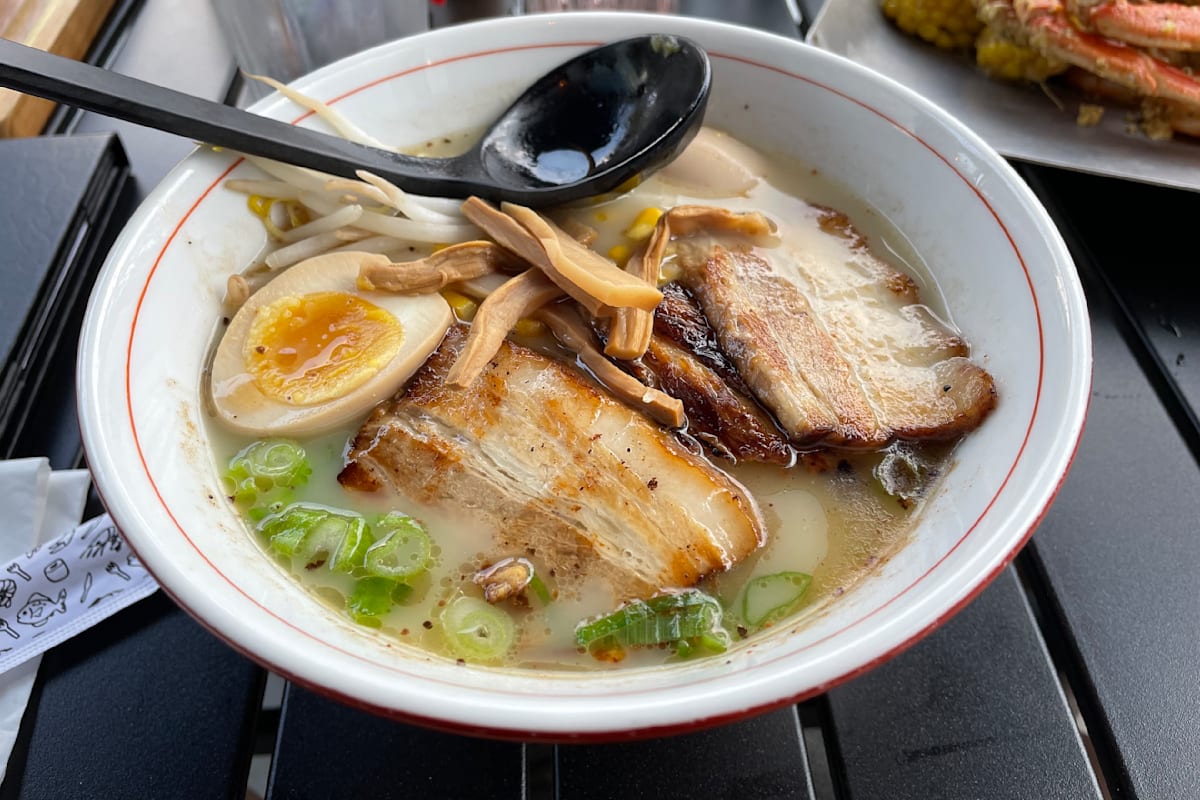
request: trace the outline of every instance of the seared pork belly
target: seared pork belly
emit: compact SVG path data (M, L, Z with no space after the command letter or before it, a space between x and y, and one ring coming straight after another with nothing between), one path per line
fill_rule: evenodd
M671 433L597 388L575 369L507 341L469 390L447 387L444 380L467 335L457 326L401 395L377 408L357 434L339 479L348 489L390 491L426 505L458 508L486 521L495 534L486 556L527 555L554 572L560 591L569 591L590 577L608 582L619 599L646 597L663 588L692 586L707 574L729 568L763 544L765 528L755 502L743 486L683 446Z
M658 388L683 402L688 421L688 433L720 455L737 460L748 460L790 465L795 460L795 452L772 419L757 403L721 349L709 324L687 291L672 282L662 287L664 298L654 316L654 331L647 353L638 361L626 365L646 385Z
M740 376L798 446L878 447L897 439L951 439L975 428L996 404L992 376L968 360L966 345L920 304L912 279L871 255L860 236L840 214L822 212L821 227L829 236L805 241L812 249L779 247L758 254L730 237L698 236L676 242L682 282L695 296L723 351L736 366Z
M664 297L656 311L654 322L654 332L688 351L723 380L741 393L749 393L736 368L722 349L714 331L690 292L677 283L669 283L662 287Z

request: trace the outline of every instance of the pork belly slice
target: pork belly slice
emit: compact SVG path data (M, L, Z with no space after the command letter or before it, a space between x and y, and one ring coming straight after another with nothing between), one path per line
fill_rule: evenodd
M654 333L693 354L695 358L733 388L744 394L749 394L749 389L742 380L735 366L722 349L715 332L691 293L678 283L671 282L662 287L664 298L655 312Z
M738 460L758 461L790 466L797 456L787 439L772 419L758 404L720 348L714 333L694 300L680 285L672 283L661 286L664 298L654 315L654 331L647 351L640 360L626 365L638 379L682 401L687 415L689 434L709 447L718 455Z
M777 248L762 255L712 239L690 241L678 249L683 271L680 281L692 291L725 352L756 397L770 410L795 443L802 446L879 447L897 439L951 439L975 428L995 405L995 387L990 375L967 358L967 346L920 304L912 280L871 255L845 220L823 220L824 235L807 250Z
M573 368L507 341L469 390L447 387L443 379L466 339L463 328L452 328L444 342L401 395L377 408L358 432L339 480L348 489L391 491L425 505L461 509L494 531L491 547L480 544L489 556L529 555L554 572L560 591L570 591L592 577L606 581L620 600L649 596L662 588L691 586L711 572L727 569L757 549L764 542L764 525L754 500L743 486L682 445L672 434L604 393Z

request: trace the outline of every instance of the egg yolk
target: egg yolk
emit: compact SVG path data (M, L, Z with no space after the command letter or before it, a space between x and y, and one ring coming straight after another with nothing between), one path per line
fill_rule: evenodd
M258 309L247 336L243 352L246 369L262 393L277 400L294 405L312 405L342 397L374 376L397 354L403 341L403 329L394 315L360 297L342 292L321 292L306 295L283 297Z

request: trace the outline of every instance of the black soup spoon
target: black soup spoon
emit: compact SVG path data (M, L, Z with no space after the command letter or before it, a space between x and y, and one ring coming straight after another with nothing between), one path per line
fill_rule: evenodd
M702 123L712 77L708 56L698 45L679 36L657 34L627 39L589 50L547 73L524 92L487 131L472 150L452 158L419 158L380 150L242 111L0 39L0 85L105 115L231 149L347 177L360 169L371 171L416 194L453 197L477 196L538 207L566 203L614 191L634 177L647 175L670 161L688 144Z

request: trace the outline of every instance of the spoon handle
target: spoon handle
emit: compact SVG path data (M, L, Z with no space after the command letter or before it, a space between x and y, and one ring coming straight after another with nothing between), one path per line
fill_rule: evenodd
M311 168L346 177L355 177L355 170L366 169L388 179L410 192L464 197L472 187L452 174L451 159L416 158L379 150L219 104L38 50L0 38L0 85L115 118L239 151Z

